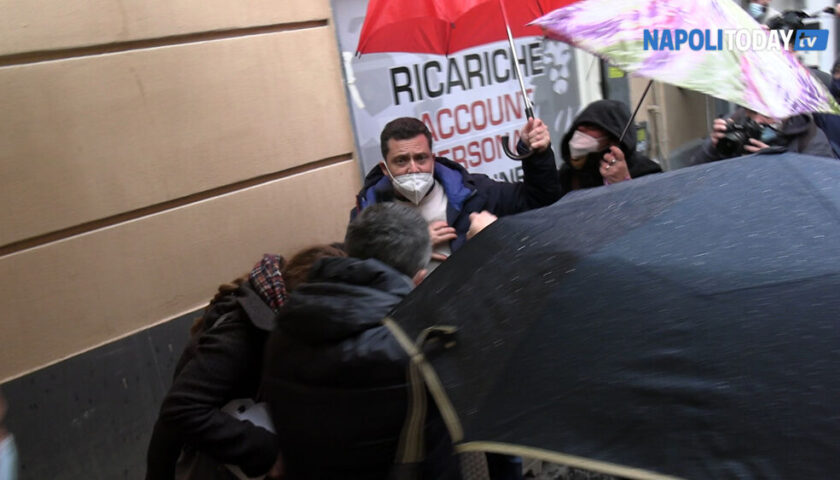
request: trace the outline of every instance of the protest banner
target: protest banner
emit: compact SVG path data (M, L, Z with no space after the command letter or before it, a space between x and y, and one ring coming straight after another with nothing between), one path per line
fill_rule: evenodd
M333 0L332 5L360 162L364 174L381 161L379 135L385 124L397 117L412 116L423 120L432 132L434 153L460 163L472 173L484 173L498 180L517 181L522 177L521 162L507 158L501 149L501 135L511 135L511 149L526 121L525 110L507 42L496 42L453 53L448 56L405 53L374 53L357 56L356 49L367 6L367 0ZM556 153L559 141L580 108L575 59L571 48L563 43L536 37L523 37L515 40L521 70L528 95L534 103L535 115L549 127Z

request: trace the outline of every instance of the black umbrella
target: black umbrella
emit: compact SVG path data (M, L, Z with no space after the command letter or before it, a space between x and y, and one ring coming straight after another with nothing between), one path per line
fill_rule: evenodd
M840 162L792 154L747 157L690 168L575 193L552 206L498 220L438 268L387 320L405 347L431 325L457 326L454 345L446 349L427 348L419 363L460 451L483 450L528 456L633 478L837 478L840 468Z

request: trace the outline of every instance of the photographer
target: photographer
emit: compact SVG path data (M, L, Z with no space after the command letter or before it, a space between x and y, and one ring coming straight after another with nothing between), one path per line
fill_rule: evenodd
M779 121L745 108L741 107L728 119L716 119L709 137L698 152L693 163L703 163L750 154L765 150L771 153L792 152L824 157L835 158L828 140L823 132L817 128L811 115L807 114L798 115Z
M770 2L769 0L757 0L759 1L744 2L744 7L753 19L754 19L761 24L766 24L768 20L776 16L781 12L769 6Z

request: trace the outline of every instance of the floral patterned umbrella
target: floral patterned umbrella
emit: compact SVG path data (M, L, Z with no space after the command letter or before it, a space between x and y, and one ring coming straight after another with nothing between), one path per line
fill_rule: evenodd
M560 40L599 56L625 71L703 93L729 101L775 118L783 118L806 112L827 112L840 114L840 108L826 88L799 63L793 54L783 49L753 48L743 51L727 48L729 44L715 44L719 31L744 31L743 36L756 37L762 43L776 42L778 37L755 22L736 2L729 0L584 0L555 10L532 22L541 27L547 37ZM651 42L645 50L645 31L650 41L653 35L672 35L678 30L689 32L696 29L704 34L704 49L694 50L686 43L679 49L653 49ZM710 45L721 49L707 50Z

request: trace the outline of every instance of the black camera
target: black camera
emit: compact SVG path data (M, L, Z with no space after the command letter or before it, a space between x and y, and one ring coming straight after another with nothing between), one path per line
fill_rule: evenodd
M794 32L791 38L795 39L798 35L799 30L807 29L809 30L820 29L820 24L819 20L814 18L814 16L803 11L787 10L767 21L767 26L772 30L778 30L787 31L791 30Z
M717 151L724 156L733 156L742 153L745 145L748 145L751 138L761 139L764 127L750 118L745 118L744 121L728 123L724 136L718 140L717 147Z

